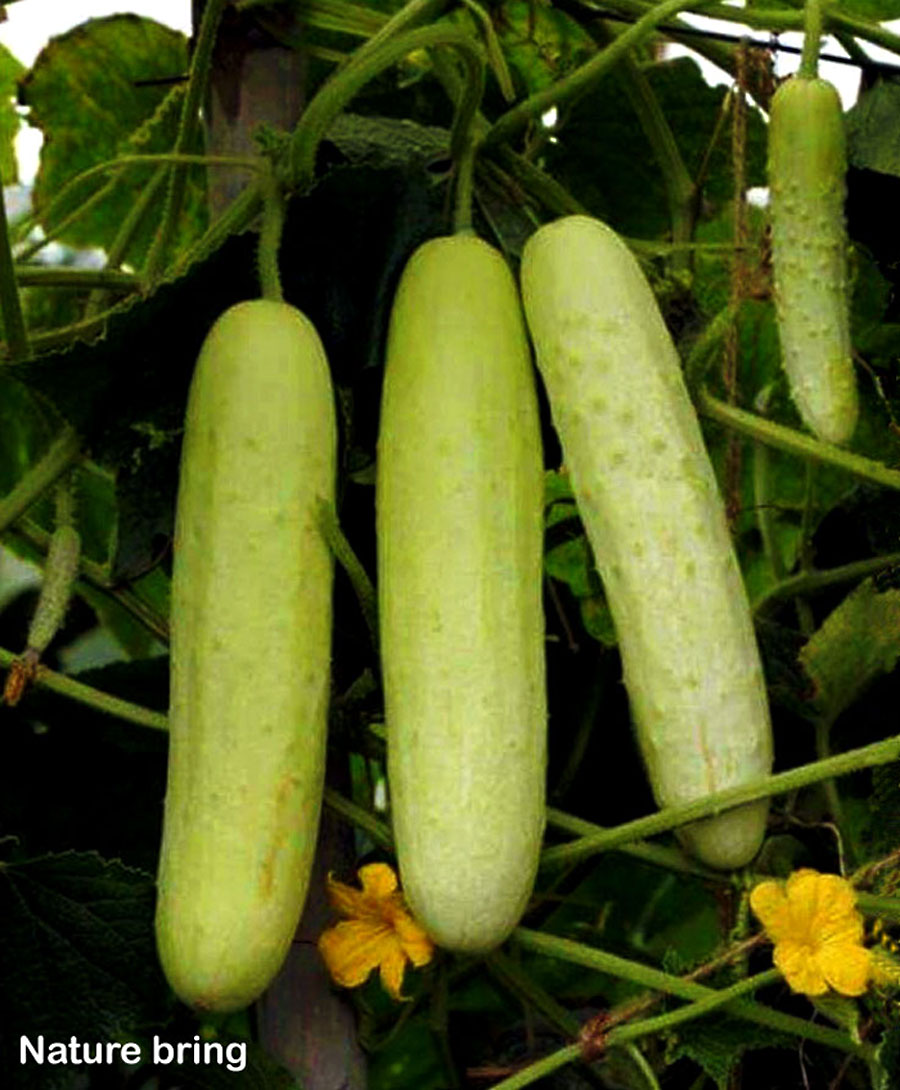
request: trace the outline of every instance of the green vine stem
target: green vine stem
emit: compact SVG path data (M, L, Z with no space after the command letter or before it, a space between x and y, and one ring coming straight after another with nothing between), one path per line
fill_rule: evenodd
M778 543L773 506L771 458L769 446L757 441L753 447L753 485L757 524L763 547L763 553L776 583L783 581L787 573ZM767 385L757 395L755 407L762 416L767 411L772 392L772 385Z
M833 568L821 570L811 569L786 578L759 596L753 604L752 609L756 616L765 616L786 599L800 595L808 595L834 586L858 581L900 564L900 552L853 562Z
M895 922L900 922L900 900L861 892L856 893L857 906L865 915L870 916L887 918Z
M640 841L617 846L614 850L629 855L646 863L671 871L708 880L722 880L722 874L711 870L695 862L677 848L673 848L648 842ZM607 832L609 827L604 827L551 807L546 808L546 817L548 825L577 837L581 837Z
M502 115L485 136L486 143L491 144L506 140L529 122L539 117L549 109L568 101L585 92L635 47L639 45L666 19L688 7L694 10L705 9L711 0L665 0L651 8L604 50L573 72L546 88L533 94Z
M202 237L180 256L170 274L174 278L181 275L193 264L204 260L210 256L231 236L247 229L253 224L262 209L263 199L262 183L257 179L253 180L234 199L221 215L208 228Z
M105 271L110 272L116 271L125 259L138 231L149 211L155 204L167 178L167 172L162 165L157 168L151 181L142 191L138 199L133 203L121 224L108 250ZM95 290L89 298L84 313L85 318L93 317L107 307L109 300L109 292L104 290Z
M377 594L372 582L349 542L342 531L336 514L331 506L322 499L318 505L319 525L324 538L336 559L347 574L358 600L373 648L377 652L379 644Z
M28 261L43 249L62 235L70 227L109 196L115 188L118 179L114 178L99 187L63 218L50 227L43 229L41 237L24 246L17 248L16 260L20 262ZM50 222L50 214L58 202L56 198L48 208L45 217L45 222ZM61 196L67 189L68 184L60 192Z
M707 323L691 347L684 365L686 383L691 391L699 390L715 359L715 352L720 346L737 319L740 307L740 303L732 299Z
M487 969L504 988L510 992L526 1006L531 1006L541 1014L547 1021L561 1032L572 1038L577 1038L581 1028L580 1020L549 994L522 968L518 962L500 949L496 949L486 954L485 961Z
M94 269L67 266L25 265L17 264L16 269L17 280L21 286L68 288L75 290L96 289L130 292L136 290L139 285L139 279L135 274L113 268Z
M622 68L627 96L638 118L641 128L651 147L662 176L667 199L672 230L672 240L675 244L690 242L694 227L693 217L695 189L674 135L660 104L642 68L632 56L625 56ZM686 269L690 264L690 251L675 250L674 267Z
M726 426L775 448L808 460L833 466L860 478L891 488L900 489L900 471L888 467L881 463L810 436L728 404L701 390L697 398L697 405L700 412Z
M9 493L0 499L0 534L15 521L59 479L73 465L80 455L81 447L79 438L74 430L67 426L60 433L37 463L30 467Z
M184 98L174 150L176 154L185 153L193 140L200 117L200 110L207 88L215 39L227 0L206 0L195 41L190 67L187 91ZM183 204L187 180L187 170L181 165L176 165L170 173L169 184L162 219L148 255L144 271L145 288L152 289L162 277Z
M373 35L351 55L350 63L358 63L377 53L386 42L416 27L430 23L438 17L448 5L449 0L410 0Z
M350 62L323 85L308 105L292 135L289 159L289 186L305 193L314 179L316 153L320 142L336 118L366 83L413 51L443 46L454 47L467 70L463 94L458 102L451 131L451 154L457 161L463 152L474 114L480 102L484 63L481 49L468 33L456 27L439 25L410 31L388 40L376 51L361 50Z
M572 863L622 844L670 830L698 819L717 815L740 804L791 791L826 779L897 760L900 756L900 734L823 760L800 766L712 794L700 799L655 813L597 833L584 836L569 843L548 848L542 853L541 866L548 867Z
M627 980L640 986L694 1002L716 1000L730 989L720 991L619 956L554 935L519 927L513 932L512 940L518 945L533 952L583 966ZM726 1001L728 1012L741 1018L868 1059L871 1054L871 1046L854 1043L848 1035L781 1012L751 1000L732 998ZM776 977L756 983L755 988L769 982ZM620 1033L619 1027L609 1033L611 1044L614 1033ZM770 974L759 974L764 979Z
M161 712L157 712L111 695L42 666L37 669L34 684L105 713L142 726L158 730L167 730L166 715ZM6 649L0 647L0 667L8 668L16 662L19 657Z
M266 163L260 158L233 156L212 156L195 154L153 153L123 155L94 165L68 181L50 203L44 213L45 235L40 241L18 254L18 261L26 260L89 210L111 187L104 187L91 195L58 223L52 223L61 208L66 206L73 193L88 181L126 166L145 166L149 164L192 164L232 168L239 167L256 171L266 170ZM147 191L152 189L152 181Z
M818 57L823 26L821 4L820 0L805 0L804 13L804 38L801 59L798 74L801 78L814 79L818 73Z
M473 233L472 221L475 167L478 148L475 122L477 105L468 113L467 127L460 139L458 154L455 160L454 183L455 193L453 223L453 230L455 234ZM482 65L479 79L478 102L480 103L484 85L484 69Z
M505 144L491 149L491 154L496 157L514 179L527 191L531 194L550 212L556 215L581 214L589 214L584 206L574 198L564 186L525 157L515 152Z
M393 838L389 826L379 820L367 810L348 799L332 788L326 786L324 790L323 801L330 809L353 825L367 833L376 844L389 851L393 851Z
M534 1083L558 1070L569 1063L582 1059L582 1045L573 1043L529 1065L513 1075L492 1086L490 1090L519 1090Z
M285 206L284 195L279 181L273 170L264 176L262 185L263 199L263 214L258 243L257 257L261 291L263 298L279 302L284 300L280 274L278 256L285 219Z
M22 361L28 358L31 352L20 300L10 240L9 229L4 195L0 186L0 308L9 357L12 361Z
M673 1011L618 1027L610 1032L606 1041L607 1047L611 1048L647 1035L668 1030L675 1026L705 1015L721 1007L726 1006L743 997L778 981L781 975L778 969L771 969L747 978L721 990L703 989L710 994Z

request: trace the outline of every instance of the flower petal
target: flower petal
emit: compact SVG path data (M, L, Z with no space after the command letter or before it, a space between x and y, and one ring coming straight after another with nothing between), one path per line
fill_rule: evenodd
M380 900L388 898L397 888L397 878L395 872L388 864L380 863L372 863L359 868L358 873L363 889L363 893L368 897Z
M828 990L824 974L813 954L812 948L806 944L788 940L775 945L773 959L776 967L781 971L792 990L809 995L822 995Z
M836 991L848 996L858 996L866 991L871 973L871 961L870 952L860 945L850 943L842 945L832 944L818 950L816 960L830 986Z
M758 883L752 890L750 896L750 904L754 913L763 925L770 939L775 943L792 936L791 916L789 903L779 882L768 880Z
M385 956L381 959L380 974L382 985L395 1000L400 1000L404 999L401 992L406 958L398 941L394 939L391 950L385 952Z
M415 967L420 967L426 964L432 959L434 952L434 946L432 941L425 931L408 913L404 912L397 915L394 921L394 926L403 951Z
M817 934L823 943L841 942L861 943L864 932L863 918L856 908L856 896L854 890L846 880L836 875L822 875L820 905L814 925Z
M354 987L364 982L372 970L377 967L397 944L396 939L388 927L365 920L350 920L341 922L321 934L318 941L318 947L335 982L346 987Z
M367 903L364 894L359 890L335 879L329 874L327 880L328 897L334 908L341 914L348 917L357 917L363 915L370 915L370 907Z

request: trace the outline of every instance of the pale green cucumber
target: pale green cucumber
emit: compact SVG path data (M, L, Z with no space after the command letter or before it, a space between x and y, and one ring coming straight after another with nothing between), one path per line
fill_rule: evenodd
M769 773L773 750L766 695L748 604L714 476L673 345L650 288L628 248L612 230L587 216L571 216L539 229L526 244L521 268L525 311L572 484L617 630L633 722L656 800L661 807L685 803ZM705 863L722 869L746 864L761 846L768 805L763 800L682 829L683 842Z
M472 235L429 240L414 253L402 276L391 315L377 460L378 587L392 817L404 893L415 915L438 944L457 951L482 951L502 943L520 918L532 889L544 824L546 726L542 596L542 461L535 386L515 282L500 253Z
M171 613L170 748L156 925L159 954L170 984L182 1000L203 1010L228 1011L245 1007L264 990L286 956L304 902L314 850L322 794L329 685L332 559L318 527L317 500L333 502L336 440L332 390L326 359L315 329L300 312L283 303L259 300L234 305L215 322L202 347L189 396L177 509Z
M849 325L844 212L846 160L844 125L840 98L835 88L824 79L795 77L781 85L772 98L768 141L772 252L776 308L783 361L793 397L804 423L820 438L842 444L852 436L859 413Z

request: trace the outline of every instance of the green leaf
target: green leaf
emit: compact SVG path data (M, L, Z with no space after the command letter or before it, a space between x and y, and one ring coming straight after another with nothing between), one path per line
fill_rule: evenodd
M0 181L4 186L18 183L18 165L15 150L15 139L20 127L20 119L14 105L18 81L25 71L24 67L4 45L0 44Z
M546 3L534 3L527 0L507 0L494 15L505 57L512 73L527 94L543 89L567 74L590 57L596 50L591 38L573 19Z
M860 1013L858 1004L852 999L846 996L835 994L826 994L822 996L811 997L811 1001L814 1007L828 1019L840 1028L845 1030L855 1042L860 1043L859 1025Z
M159 1019L168 1008L168 991L156 959L153 925L154 884L151 876L91 853L68 853L7 862L0 869L0 1022L7 1041L18 1041L19 1034L67 1041L72 1034L82 1041L98 1042L133 1033L139 1025ZM29 1075L35 1088L54 1084L54 1070L36 1067ZM10 1071L3 1085L21 1085L21 1072ZM3 1049L0 1065L18 1058L18 1050Z
M747 1050L765 1048L796 1048L796 1041L784 1034L753 1024L724 1017L713 1017L688 1024L679 1030L676 1047L669 1057L672 1062L681 1057L690 1058L702 1068L720 1090L727 1090L731 1073Z
M862 95L847 115L848 159L852 166L900 176L900 83L882 80L878 82L873 88Z
M52 227L46 216L49 204L66 182L84 170L122 154L170 151L175 139L184 89L167 83L183 76L188 64L186 39L182 34L152 20L134 15L116 15L88 21L49 42L20 86L22 101L31 107L28 122L41 129L45 138L33 194L34 206L45 229ZM111 193L64 232L59 239L75 246L110 246L121 223L153 175L156 166L125 167ZM191 168L192 183L189 187L181 241L198 233L205 217L202 168ZM55 223L115 177L111 174L80 186L54 218ZM139 265L156 225L152 213L129 253L130 261Z
M875 1057L873 1086L874 1090L900 1090L900 1027L895 1026L887 1030L876 1050Z
M872 579L867 579L844 599L813 635L800 653L800 661L815 686L815 704L822 714L832 721L844 710L881 674L891 672L900 656L900 590L890 589L880 593Z
M668 206L660 168L631 106L622 80L611 75L564 114L545 153L546 167L586 208L622 233L643 238L660 237L670 229ZM681 58L673 61L645 65L644 72L670 126L690 175L695 176L704 158L722 108L723 90L708 86L694 60ZM730 159L730 144L726 134L718 140L710 158L704 197L712 210L731 199L733 183ZM765 128L758 110L749 109L747 119L747 185L765 185Z
M585 535L581 533L578 537L565 541L551 549L545 555L545 571L552 577L566 583L576 598L586 598L596 594L599 588L599 580L594 565L593 556Z

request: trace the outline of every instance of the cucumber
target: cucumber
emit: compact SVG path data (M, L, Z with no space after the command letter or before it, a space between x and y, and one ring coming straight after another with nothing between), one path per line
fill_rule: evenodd
M632 718L655 798L661 807L676 806L769 773L772 761L772 742L765 689L748 604L715 479L673 345L650 288L628 248L612 230L587 216L570 216L540 228L525 245L521 273L525 312L573 487L617 630ZM687 848L710 867L729 868L746 864L759 849L766 821L766 800L685 827L680 834Z
M414 253L403 272L391 314L378 445L376 493L380 630L393 825L404 894L418 920L440 946L459 951L484 951L502 942L519 920L532 889L544 824L546 721L542 596L542 460L535 385L515 282L501 254L475 236L431 239Z
M804 422L819 438L841 444L851 439L858 417L858 398L849 327L844 212L846 162L845 139L841 101L835 88L824 79L795 77L780 85L771 102L768 145L772 251L776 309L783 361L792 395Z
M329 685L332 559L317 526L317 499L334 502L336 436L332 389L325 355L315 329L300 312L283 303L257 299L231 307L213 324L200 353L189 395L177 507L171 611L170 750L156 922L158 950L167 978L180 999L201 1010L225 1012L245 1007L264 990L285 957L304 903L313 856L322 794Z

